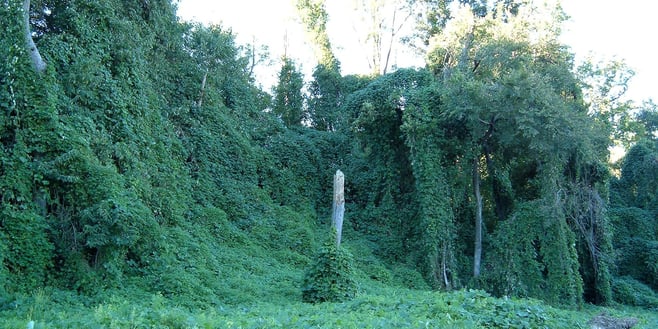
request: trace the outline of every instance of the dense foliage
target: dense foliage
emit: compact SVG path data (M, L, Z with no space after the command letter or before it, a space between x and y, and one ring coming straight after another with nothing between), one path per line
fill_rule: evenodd
M312 303L329 302L337 302L349 300L355 297L357 290L356 282L354 278L353 261L353 256L345 248L341 248L331 241L322 246L315 260L305 274L302 286L302 299L306 302Z
M193 313L182 307L169 305L162 295L144 296L134 296L131 302L117 296L108 297L92 309L76 302L77 298L66 294L41 291L31 298L18 301L33 306L29 308L22 305L11 311L0 313L5 329L24 329L27 316L35 319L35 328L85 328L92 327L115 328L173 328L178 329L211 328L305 328L313 327L352 328L458 328L468 329L484 328L513 328L588 329L588 320L602 310L597 308L587 308L578 312L557 309L535 300L510 298L506 299L497 299L480 290L463 290L446 293L423 291L411 291L379 287L365 296L360 296L349 302L312 304L295 301L289 301L277 304L259 303L248 307L227 305L220 308L204 309ZM658 323L658 317L649 311L605 309L610 315L619 318L639 315L642 319L635 328L655 328Z
M111 327L170 322L172 327L216 326L294 327L340 322L312 315L321 307L353 316L345 322L355 326L576 327L584 323L530 299L522 303L516 297L536 298L554 306L582 307L585 302L658 308L658 159L656 107L650 101L637 116L627 112L630 104L609 102L614 74L608 76L597 98L585 97L585 74L594 81L602 71L574 68L573 55L558 40L561 11L505 1L492 8L477 0L447 16L445 3L435 8L434 25L422 31L428 50L426 68L397 70L381 76L343 76L328 39L323 1L300 1L299 7L321 57L304 96L303 78L292 60L285 57L272 96L255 86L252 50L236 44L233 33L221 27L179 23L171 1L81 0L31 0L30 32L47 66L43 72L33 69L26 43L21 0L0 1L0 20L4 28L0 43L0 317L15 309L31 319L48 317L55 327L75 326L44 310L45 295L73 309L95 309L77 325L91 324ZM338 168L346 174L346 220L342 247L319 245L329 234L331 177ZM332 306L293 304L304 311L280 317L272 309L260 323L243 305L352 300ZM608 165L608 149L622 135L630 149L618 167ZM186 310L159 311L160 303L210 311L193 319ZM120 301L127 291L147 301L131 309ZM369 295L380 288L399 296ZM422 291L430 288L457 292L443 294ZM548 9L544 21L534 15Z

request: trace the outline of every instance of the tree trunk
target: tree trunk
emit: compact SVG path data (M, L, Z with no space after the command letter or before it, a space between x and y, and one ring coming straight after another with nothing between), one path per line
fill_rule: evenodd
M503 221L507 216L508 212L508 208L507 204L508 202L505 190L498 178L494 162L491 156L490 148L485 140L485 145L483 146L486 163L486 170L489 177L491 177L492 185L492 194L495 207L494 208L496 216L499 221Z
M340 246L342 231L342 226L343 222L345 201L344 194L344 174L338 169L334 177L333 188L333 195L332 218L332 226L336 232L336 242L338 248Z
M442 262L441 267L445 288L447 290L451 290L451 286L450 281L448 274L448 269L447 265L448 259L448 247L446 242L444 241L442 244Z
M32 33L30 27L30 0L24 0L23 4L24 26L24 30L25 40L26 44L33 67L36 72L40 73L44 71L46 67L46 63L44 62L32 37Z
M202 106L204 96L208 73L208 68L204 74L201 85L199 97L197 104L198 108Z
M473 172L472 174L474 194L476 203L475 226L475 235L473 273L474 278L478 278L480 274L480 270L482 249L482 225L483 221L482 214L482 196L480 190L480 181L479 158L475 157L473 161Z

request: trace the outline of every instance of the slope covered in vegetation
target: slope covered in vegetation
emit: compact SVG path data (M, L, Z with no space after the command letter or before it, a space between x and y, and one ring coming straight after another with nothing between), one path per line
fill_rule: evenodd
M292 61L285 59L273 97L255 86L251 51L236 44L233 35L220 27L179 23L171 2L163 0L31 1L29 14L31 34L47 67L36 70L26 43L23 1L0 2L0 20L7 22L0 49L0 129L0 316L18 329L31 319L46 327L100 325L108 328L167 324L171 327L287 327L328 324L339 326L583 327L594 312L586 303L658 308L658 250L656 133L655 112L648 110L619 127L619 107L596 111L582 97L587 82L605 76L612 85L616 75L583 67L576 73L570 52L558 42L559 21L532 20L533 7L501 6L488 12L462 8L447 21L435 21L427 67L364 77L344 76L327 40L319 46L323 53L304 98L300 74ZM351 253L357 287L355 300L341 304L302 305L302 279L323 243L330 240L331 177L338 168L346 173L347 216L343 247ZM611 137L631 132L633 146L620 166L620 177L612 176L607 160ZM323 7L300 1L301 12L321 20ZM323 36L322 21L309 20L309 30ZM651 327L657 319L641 312L641 324ZM552 308L586 308L586 314ZM600 90L599 105L612 96ZM328 315L348 313L344 321ZM78 310L88 315L70 318Z

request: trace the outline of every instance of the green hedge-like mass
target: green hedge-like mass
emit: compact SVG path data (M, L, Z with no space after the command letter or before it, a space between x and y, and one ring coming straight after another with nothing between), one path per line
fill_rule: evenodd
M313 303L330 302L337 302L349 300L355 297L357 290L356 281L354 280L353 257L349 251L332 243L326 243L321 249L313 264L306 273L304 278L302 292L302 297L305 302Z

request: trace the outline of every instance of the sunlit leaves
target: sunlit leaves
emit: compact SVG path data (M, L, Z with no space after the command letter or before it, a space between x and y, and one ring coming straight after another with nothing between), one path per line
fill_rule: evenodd
M340 64L333 52L327 29L327 24L329 17L326 9L325 0L297 0L296 6L303 24L304 24L315 50L319 65L326 67L329 71L339 71Z
M635 105L629 100L624 98L630 80L635 74L623 60L616 60L597 63L590 57L578 67L579 78L583 85L584 97L589 106L588 114L606 126L610 135L612 145L622 145L627 148L636 138L632 115Z

